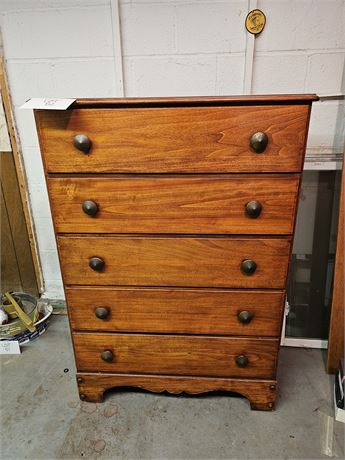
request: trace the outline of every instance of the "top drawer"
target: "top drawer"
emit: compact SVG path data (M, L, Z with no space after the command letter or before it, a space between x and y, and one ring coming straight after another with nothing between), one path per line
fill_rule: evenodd
M302 168L309 116L309 105L262 105L257 106L141 108L123 108L101 109L85 108L62 111L40 110L36 111L36 119L47 172L82 172L143 173L166 172L186 173L199 172L299 172ZM251 138L256 133L265 133L268 142L266 147L261 143L259 154L251 145ZM86 152L75 147L74 139L77 134L86 135L90 142L90 147Z

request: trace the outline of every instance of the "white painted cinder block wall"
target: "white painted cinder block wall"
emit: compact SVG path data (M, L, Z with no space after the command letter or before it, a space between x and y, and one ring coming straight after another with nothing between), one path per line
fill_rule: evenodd
M267 23L264 32L256 39L251 90L253 94L316 92L323 95L344 93L345 21L345 2L341 0L225 0L221 1L201 0L136 0L119 2L120 28L122 56L118 54L118 21L116 0L0 0L0 21L9 82L29 187L30 197L45 285L45 295L52 298L64 298L46 188L32 113L18 107L30 97L121 97L121 78L125 96L231 95L245 93L244 81L249 68L245 66L245 56L251 40L244 28L245 18L251 6L257 4L267 15ZM339 101L327 101L314 104L308 146L308 150L327 153L341 152L344 133L344 108ZM123 74L119 75L119 58L122 58Z

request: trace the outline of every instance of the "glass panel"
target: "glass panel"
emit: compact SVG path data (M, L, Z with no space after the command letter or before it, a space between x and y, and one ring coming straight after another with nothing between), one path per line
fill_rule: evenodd
M303 175L296 227L295 237L292 254L287 294L290 310L286 324L286 336L302 338L327 339L328 333L336 242L341 171L305 171Z

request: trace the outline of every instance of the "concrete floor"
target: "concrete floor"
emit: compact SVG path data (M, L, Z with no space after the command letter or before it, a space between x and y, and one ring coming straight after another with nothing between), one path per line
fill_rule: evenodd
M248 402L244 398L219 395L195 397L168 396L137 392L109 393L103 404L82 403L78 397L74 374L75 368L67 321L65 316L54 316L47 332L34 342L26 346L21 356L2 356L1 388L2 394L2 432L1 459L74 459L83 457L93 459L294 459L343 458L343 424L333 421L331 404L332 380L324 371L324 357L319 350L285 348L281 350L279 372L279 396L275 413L250 411Z

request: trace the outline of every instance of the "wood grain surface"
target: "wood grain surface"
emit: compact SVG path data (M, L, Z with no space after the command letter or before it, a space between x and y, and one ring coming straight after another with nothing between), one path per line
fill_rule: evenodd
M17 209L22 209L26 228L22 230L18 227L19 232L24 239L24 231L27 235L32 261L28 263L28 259L24 263L26 266L25 270L33 270L34 273L30 273L23 276L27 279L22 285L22 290L29 292L35 295L44 291L43 278L40 260L38 253L37 241L35 233L30 201L27 177L23 161L23 157L18 139L17 131L15 128L16 124L13 111L14 111L13 100L11 100L4 56L0 52L0 77L1 99L6 119L12 152L12 160L14 163L16 178L18 182L17 191L13 190L13 195L20 193L21 205L16 205ZM1 159L1 170L4 176L7 176L8 171ZM26 257L27 250L23 248L22 257ZM10 176L5 179L12 182L11 176ZM16 289L14 283L10 289ZM4 286L1 291L4 292Z
M309 117L309 105L261 105L262 106L145 108L94 109L78 109L63 111L35 111L38 128L41 148L48 172L190 172L300 172L302 168ZM250 139L253 134L262 131L268 135L269 141L266 150L259 155L250 148ZM85 134L91 139L92 147L88 154L82 153L73 146L73 139L76 134Z
M277 104L309 104L320 99L316 94L276 94L274 95L244 95L222 96L204 96L200 97L196 96L178 97L151 97L141 98L137 97L123 98L79 98L73 103L71 107L126 107L136 106L154 107L161 106L165 107L186 105L189 106L201 106L224 105L228 106L235 105L242 105L244 106L262 104L268 105Z
M269 288L284 289L291 241L290 238L281 239L275 238L249 238L165 237L105 236L101 237L75 236L58 236L58 243L63 276L65 284L153 286L229 287L244 288ZM257 264L257 269L253 275L242 274L241 264L244 259L253 259ZM96 272L89 267L89 259L96 256L104 260L105 266L103 272Z
M38 288L36 280L35 271L28 232L28 223L25 219L24 206L22 200L23 195L20 192L21 185L18 179L16 167L14 159L14 152L0 152L1 163L0 174L0 178L2 193L2 204L1 209L2 221L1 268L1 290L3 294L6 290L19 291L24 291L38 296Z
M12 236L10 222L4 198L1 183L0 185L0 207L1 213L0 256L1 254L0 263L0 280L2 293L15 289L22 290L20 275L13 238Z
M296 204L305 151L311 104L318 96L308 95L249 96L188 98L135 98L77 99L67 111L35 111L35 115L48 184L78 371L77 376L80 398L89 401L101 401L105 391L114 387L136 387L155 392L199 394L203 392L221 390L238 392L248 398L253 409L272 410L276 395L276 368L288 266L295 223ZM255 153L249 142L255 132L266 132L269 143L263 153ZM75 134L86 134L92 142L91 150L86 154L73 147ZM252 219L245 212L246 202L259 200L263 207L259 217ZM98 214L91 218L81 210L85 200L93 200L98 205ZM248 276L241 271L243 259L253 259L258 266L254 274ZM91 257L99 257L106 263L100 273L88 267ZM241 324L237 316L244 309L254 314L251 323ZM236 357L243 354L250 360L246 368L236 365ZM100 306L109 311L107 319L97 319L95 311ZM114 353L110 363L100 358L104 350Z
M103 399L104 392L112 388L120 388L135 387L158 393L167 392L171 394L178 394L182 393L193 394L197 394L215 391L226 391L239 393L248 399L253 410L273 410L276 396L276 380L264 380L242 379L193 377L147 375L139 375L82 373L78 373L77 377L80 399L92 402L101 402Z
M261 339L189 336L134 334L86 333L76 332L73 336L73 340L78 371L88 371L126 373L188 375L227 377L238 377L273 378L275 374L275 368L279 343L279 339ZM237 366L235 359L240 355L245 355L248 359L248 365L242 368ZM106 362L101 359L101 353L106 350L112 351L114 358L112 362Z
M300 175L295 174L281 175L239 175L147 177L137 176L98 177L49 178L48 185L55 224L56 232L87 233L163 233L240 234L291 234L293 230L296 201ZM245 209L246 204L254 200L259 201L263 208L259 217L253 219L247 215ZM82 211L82 203L86 200L93 200L97 205L99 210L96 216L89 216Z
M171 333L194 334L260 336L278 337L280 333L285 291L238 291L207 289L164 289L116 288L110 287L102 288L94 287L67 287L65 291L71 322L71 327L76 330L120 332ZM253 316L252 320L246 324L241 323L238 318L238 314L244 310L250 312ZM108 309L109 315L106 319L99 319L95 314L96 307L102 307Z

